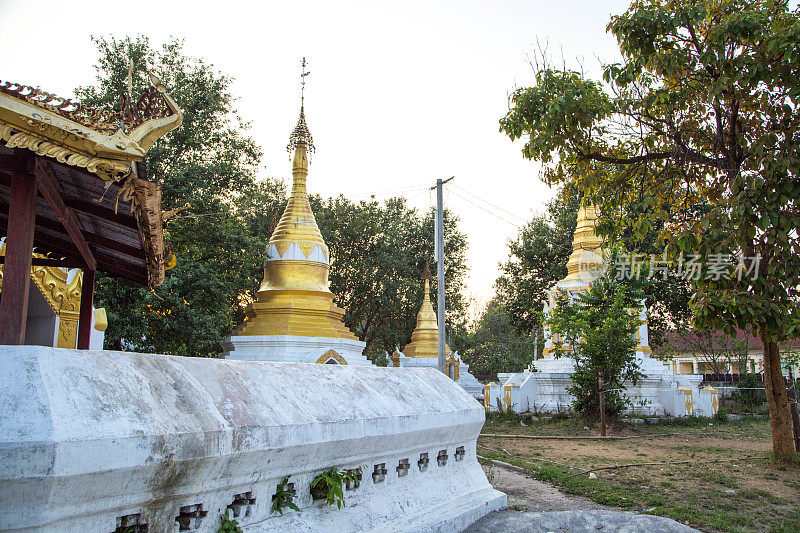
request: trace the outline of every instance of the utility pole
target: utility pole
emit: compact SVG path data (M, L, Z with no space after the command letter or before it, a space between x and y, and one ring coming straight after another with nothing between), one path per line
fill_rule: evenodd
M606 436L606 426L605 403L605 393L603 375L602 371L598 374L599 394L600 421L601 429L601 436L604 437Z
M444 268L444 239L443 235L444 231L443 214L443 185L455 177L451 177L445 180L438 179L435 187L437 192L437 204L435 226L436 259L437 267L437 314L438 336L438 368L442 373L446 373L446 360L445 315L445 291Z

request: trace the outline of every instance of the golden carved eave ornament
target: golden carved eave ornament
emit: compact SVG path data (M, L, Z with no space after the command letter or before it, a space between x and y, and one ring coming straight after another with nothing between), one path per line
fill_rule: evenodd
M57 348L76 348L77 334L82 286L82 272L78 271L71 281L68 281L68 273L66 269L50 266L31 266L31 279L59 321L57 341ZM0 294L2 290L2 286L4 270L0 263ZM5 256L6 245L4 241L0 247L0 256ZM44 258L47 256L35 252L32 257L39 258Z
M180 126L183 120L183 113L157 77L149 73L151 86L142 94L136 106L129 106L121 113L94 110L72 100L59 97L36 88L7 81L0 83L0 138L9 148L25 148L39 155L53 158L62 163L86 169L104 179L118 181L131 175L131 163L141 161L157 139Z

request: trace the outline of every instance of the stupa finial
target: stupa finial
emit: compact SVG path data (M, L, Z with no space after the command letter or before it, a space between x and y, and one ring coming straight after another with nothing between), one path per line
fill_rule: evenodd
M303 56L301 67L301 107L298 122L291 134L287 150L291 153L297 146L301 144L305 145L308 152L313 152L315 149L312 137L305 121L304 106L304 93L306 78L311 72L306 70L307 65L306 58Z
M424 280L428 280L432 279L432 275L431 273L429 261L426 259L424 267L422 274L422 279Z

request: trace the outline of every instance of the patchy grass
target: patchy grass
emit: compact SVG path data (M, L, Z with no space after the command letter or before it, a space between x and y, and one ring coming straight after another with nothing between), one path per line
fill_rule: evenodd
M618 422L609 427L608 435L633 436L638 438L611 441L539 440L480 437L479 454L528 468L536 479L552 483L568 494L583 495L600 504L665 516L708 532L767 531L771 533L800 532L800 465L773 462L768 459L771 446L769 422L765 420L746 419L729 422L691 418L658 425L635 425ZM548 420L489 414L482 434L598 436L598 426L588 427L582 419L562 417ZM588 474L571 475L584 470L617 465L676 461L692 461L688 464L642 466L595 472L598 479L589 479ZM715 464L703 461L724 460Z

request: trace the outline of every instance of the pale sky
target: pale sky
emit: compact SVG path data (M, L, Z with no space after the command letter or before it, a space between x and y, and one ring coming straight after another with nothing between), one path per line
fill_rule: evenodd
M377 1L149 2L0 0L0 79L30 84L62 96L73 96L74 87L94 83L96 52L89 35L147 34L156 47L172 35L185 39L185 53L203 58L237 81L233 87L241 116L252 123L251 134L264 153L261 175L290 180L290 162L285 147L299 111L299 62L306 55L311 73L306 89L306 117L317 147L310 171L309 192L327 196L341 193L355 201L401 194L422 210L433 204L435 195L426 191L439 178L456 177L445 189L445 204L459 215L469 242L467 294L479 307L491 298L499 264L508 256L507 242L533 213L540 212L552 193L538 178L539 164L521 158L521 143L512 143L499 131L498 120L507 112L507 96L514 87L530 85L534 75L526 57L536 52L536 42L547 42L550 50L573 67L581 63L587 74L598 79L601 63L619 58L614 38L604 32L610 15L625 11L628 0L430 1Z

